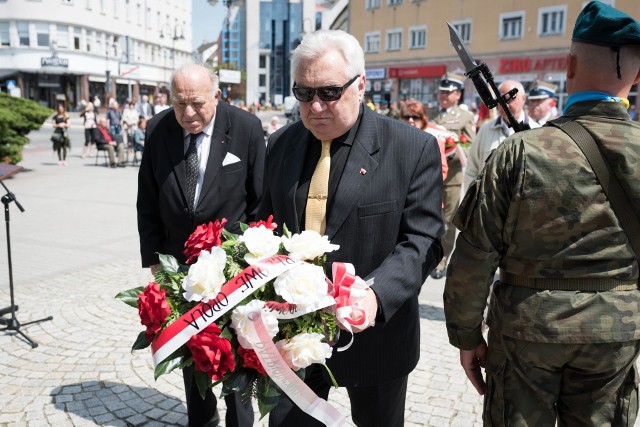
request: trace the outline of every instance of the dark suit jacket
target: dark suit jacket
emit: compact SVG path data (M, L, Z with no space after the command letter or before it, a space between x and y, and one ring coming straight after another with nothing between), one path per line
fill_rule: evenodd
M137 206L142 266L147 267L159 262L156 252L173 255L180 262L184 262L183 245L198 225L223 218L228 219L227 228L234 232L239 232L238 220L244 222L253 220L261 194L265 147L264 135L261 121L254 115L219 101L217 108L212 136L209 156L200 197L193 218L189 213L185 194L186 180L183 131L176 119L173 108L166 110L150 119L146 132L145 144L138 177L138 189ZM240 158L240 162L221 166L228 152Z
M331 242L340 245L340 250L328 254L328 261L352 262L358 275L366 279L374 278L373 289L378 299L381 310L374 327L356 335L353 347L343 352L334 352L328 363L340 386L363 386L374 385L406 375L415 367L419 358L419 321L418 294L428 274L443 256L439 238L443 231L443 221L441 215L442 193L441 159L437 143L433 136L398 121L382 116L365 108L363 116L334 197L332 210L328 215L326 232ZM295 204L295 195L303 164L309 132L300 121L274 133L269 142L265 174L264 195L259 212L261 218L273 213L278 226L285 224L294 233L300 231ZM348 341L347 333L343 331L338 347Z

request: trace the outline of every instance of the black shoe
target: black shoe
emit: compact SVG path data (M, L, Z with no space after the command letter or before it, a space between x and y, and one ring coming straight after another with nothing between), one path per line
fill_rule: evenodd
M124 167L127 165L123 162L121 163L120 164L119 162L118 167Z
M118 166L115 164L110 164L109 167L111 168L115 168Z
M446 276L446 268L443 270L437 269L433 270L430 274L430 277L434 279L440 279Z

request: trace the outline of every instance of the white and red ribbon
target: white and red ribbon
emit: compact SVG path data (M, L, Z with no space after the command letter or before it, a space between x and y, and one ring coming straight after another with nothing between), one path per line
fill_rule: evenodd
M355 274L355 270L352 264L348 263L335 262L332 264L333 280L333 294L336 304L336 319L351 335L350 343L337 349L343 351L348 349L353 343L353 330L361 331L375 324L375 319L368 319L366 313L361 307L367 294L367 290L373 282L373 280L366 282L361 278Z
M205 302L201 302L167 327L156 337L151 346L154 366L156 366L187 342L191 337L197 334L223 315L234 308L249 295L277 276L297 265L301 262L284 255L275 255L247 268L223 285L216 298Z
M296 405L303 411L328 426L342 426L346 423L343 415L335 408L325 400L318 397L291 369L283 359L265 328L262 318L262 310L256 310L248 315L251 321L249 329L249 337L246 337L251 343L263 367L269 376Z

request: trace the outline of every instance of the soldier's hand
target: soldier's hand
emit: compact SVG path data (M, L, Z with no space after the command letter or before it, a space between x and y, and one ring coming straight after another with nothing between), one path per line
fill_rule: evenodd
M486 341L483 339L482 343L473 350L460 350L460 362L468 378L480 395L484 395L486 390L486 383L483 377L481 368L485 368L486 364L487 346Z

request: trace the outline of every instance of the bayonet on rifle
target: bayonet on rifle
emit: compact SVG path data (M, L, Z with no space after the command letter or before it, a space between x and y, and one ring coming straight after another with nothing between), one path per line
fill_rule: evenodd
M501 95L495 83L491 72L485 63L478 64L467 50L455 28L448 23L450 36L450 40L456 51L466 70L465 75L472 79L474 85L483 103L490 109L494 108L499 104L502 108L507 116L508 124L516 132L529 129L529 125L517 121L508 108L508 103L514 99L519 89L514 88L506 94ZM493 95L489 87L493 90Z

